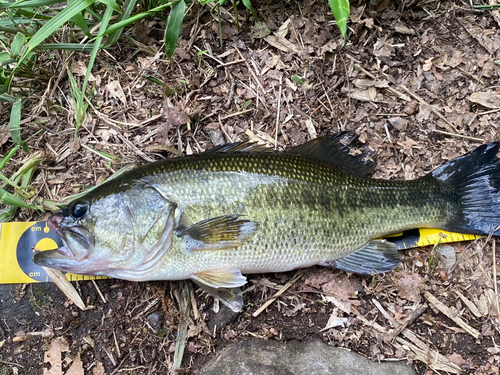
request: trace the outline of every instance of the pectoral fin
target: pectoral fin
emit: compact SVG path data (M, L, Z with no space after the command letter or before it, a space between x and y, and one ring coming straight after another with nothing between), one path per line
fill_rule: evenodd
M239 220L239 215L227 215L208 219L194 224L185 229L178 231L176 235L184 239L182 246L183 252L190 253L197 251L210 251L229 250L234 249L240 246L246 241L253 237L257 229L258 225L256 222L247 220Z
M362 247L350 254L334 261L324 262L320 265L334 267L349 272L361 274L373 274L384 273L393 270L399 264L401 260L396 247L393 243L388 242L384 240L371 240Z
M243 306L242 293L238 287L244 285L246 282L246 278L241 274L240 270L233 268L226 268L224 269L214 270L197 273L191 276L192 280L204 290L219 300L234 311L236 312L240 312Z

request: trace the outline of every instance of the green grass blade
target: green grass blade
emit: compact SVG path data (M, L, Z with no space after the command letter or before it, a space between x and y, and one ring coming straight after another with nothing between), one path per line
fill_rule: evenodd
M166 54L169 59L172 58L173 54L174 54L183 20L186 7L186 3L182 0L177 3L173 5L168 17L166 26L165 37L165 44Z
M10 150L4 155L0 161L0 170L2 170L6 164L14 155L18 150L20 146L18 145L15 146L15 147Z
M24 201L20 198L9 192L3 189L0 189L0 204L17 207L38 210L39 208L35 206L29 204Z
M349 17L350 13L350 5L348 0L328 0L331 10L337 22L339 28L344 39L345 39L347 31L347 21Z
M18 97L12 106L9 126L12 140L16 145L21 145L22 141L21 139L20 122L21 116L22 102L21 97Z
M0 4L0 9L11 8L11 9L20 8L28 8L39 7L61 3L65 2L66 1L56 0L28 0L26 1L17 1L13 3L9 4Z
M76 0L75 2L69 5L41 27L26 45L25 49L16 66L13 70L0 89L0 95L8 91L10 84L16 72L24 61L26 59L30 56L35 48L42 43L53 33L57 30L65 23L86 8L93 4L97 0Z
M137 3L137 0L127 0L125 4L125 6L122 13L118 18L117 23L123 20L127 20L130 16L131 12L134 10ZM123 27L110 34L107 43L108 45L112 46L117 42L123 31Z
M150 15L161 11L168 7L173 3L170 2L149 10L145 12L137 14L133 16L116 23L108 27L103 35L105 36L118 31Z
M92 38L92 36L89 29L87 24L81 12L75 14L72 18L73 20L76 24L84 33L88 38ZM73 0L68 0L69 5L75 1Z
M47 43L40 45L35 49L40 50L61 50L72 51L87 52L91 52L94 47L94 43L89 44L69 43ZM104 44L100 44L100 48L104 48Z
M11 49L10 54L12 57L16 57L20 55L23 46L26 38L24 34L18 32L14 38L14 39L11 45Z

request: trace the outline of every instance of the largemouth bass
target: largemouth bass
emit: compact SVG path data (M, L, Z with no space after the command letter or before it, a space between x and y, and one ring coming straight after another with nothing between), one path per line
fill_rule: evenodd
M410 229L426 227L479 235L500 234L500 164L497 155L500 143L490 143L447 163L421 178L408 181L381 180L363 177L374 170L374 155L366 147L353 154L356 138L351 132L316 139L287 152L274 152L262 146L246 143L230 144L196 155L171 159L137 168L103 184L50 217L47 222L62 238L64 246L59 249L35 253L34 263L80 274L108 276L135 281L191 279L236 311L241 310L242 300L236 289L246 283L245 273L279 272L316 265L323 265L363 274L383 273L394 269L401 261L394 244L376 238Z

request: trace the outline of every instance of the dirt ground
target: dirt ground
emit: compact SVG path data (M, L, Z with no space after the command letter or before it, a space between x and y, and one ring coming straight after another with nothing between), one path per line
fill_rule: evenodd
M82 79L87 62L85 54L75 54L69 60L57 54L53 69L54 78L24 106L23 139L36 133L29 141L32 150L41 150L45 158L34 181L40 199L58 199L82 191L83 187L101 183L114 171L131 162L146 163L168 157L201 152L219 144L246 139L264 141L282 151L316 137L351 130L379 155L375 178L413 179L483 143L499 140L500 94L500 11L473 11L468 1L433 1L410 4L381 2L376 10L367 3L353 1L348 41L344 45L325 1L254 4L259 20L240 8L237 23L229 7L221 10L221 47L217 13L194 3L187 14L174 60L166 60L162 43L164 20L147 20L129 29L117 48L100 54L92 76L96 89L88 115L73 148L74 120L65 63ZM71 374L82 368L89 374L168 374L172 368L179 323L187 323L187 337L181 372L193 374L228 343L259 338L282 340L321 338L329 344L349 348L375 360L403 359L415 364L419 373L445 373L498 374L500 365L499 301L493 240L455 243L450 250L457 260L451 265L432 247L402 251L403 264L391 273L372 277L347 274L341 271L314 267L301 272L250 275L244 297L244 312L235 315L222 306L216 315L214 300L190 284L169 282L139 283L111 280L76 282L76 288L90 309L80 312L53 284L0 285L0 374L41 374L44 368ZM290 287L261 313L253 315L267 300L290 283ZM22 210L16 219L20 221L45 219L36 213ZM182 307L191 302L190 319L183 319ZM2 155L13 145L3 137ZM0 118L8 118L10 108L0 108Z

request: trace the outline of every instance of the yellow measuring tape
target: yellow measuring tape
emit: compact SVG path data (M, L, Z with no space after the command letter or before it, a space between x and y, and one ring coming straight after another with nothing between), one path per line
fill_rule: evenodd
M42 267L37 265L32 261L33 249L44 250L55 249L62 246L62 242L56 233L47 224L45 220L41 222L21 222L1 223L0 228L0 284L17 283L30 283L51 281ZM66 273L66 278L71 281L82 280L101 279L106 277L100 277L79 275L71 273Z
M15 283L30 283L51 281L44 269L32 262L33 249L44 250L54 249L63 245L57 234L45 222L13 222L0 224L0 284ZM446 232L436 229L415 229L385 237L387 241L394 243L399 250L444 243L478 239L480 236ZM69 281L83 280L102 279L106 277L87 276L69 273L65 275Z

